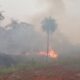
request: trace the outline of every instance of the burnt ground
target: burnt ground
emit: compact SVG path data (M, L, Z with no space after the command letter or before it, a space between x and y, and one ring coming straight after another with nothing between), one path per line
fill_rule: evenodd
M67 68L59 65L55 65L51 66L47 66L42 68L35 68L29 69L25 69L10 73L4 75L0 75L0 80L80 80L80 70L72 68L72 69Z

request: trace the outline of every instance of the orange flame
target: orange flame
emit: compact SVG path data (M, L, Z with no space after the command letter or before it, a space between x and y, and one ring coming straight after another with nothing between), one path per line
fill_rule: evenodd
M49 57L53 58L57 58L58 56L57 52L52 50L50 50L49 53Z
M48 56L52 58L58 58L58 53L55 51L51 49L52 50L49 50ZM39 55L46 56L47 56L47 53L44 51L43 51L39 53L41 54Z

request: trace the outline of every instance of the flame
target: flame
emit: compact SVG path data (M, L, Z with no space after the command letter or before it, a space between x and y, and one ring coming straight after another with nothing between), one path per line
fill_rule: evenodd
M49 50L48 56L51 58L58 58L58 53L55 51L51 49L52 50ZM40 55L45 56L47 56L47 53L45 51L41 51L40 54Z
M49 53L49 57L53 58L57 58L58 56L57 52L52 50L50 50Z

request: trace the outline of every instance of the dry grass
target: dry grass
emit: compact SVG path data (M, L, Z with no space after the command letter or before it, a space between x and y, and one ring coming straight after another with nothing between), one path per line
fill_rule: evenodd
M73 69L73 70L68 69L63 67L64 66L57 65L53 65L51 66L47 66L38 68L36 67L26 69L28 68L26 68L22 70L17 71L3 75L0 76L0 80L80 80L80 73L79 69L78 71Z

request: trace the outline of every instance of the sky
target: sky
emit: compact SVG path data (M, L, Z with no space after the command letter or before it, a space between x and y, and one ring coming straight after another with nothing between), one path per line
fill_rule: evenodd
M10 19L12 18L16 20L27 22L32 24L36 26L36 30L38 30L39 32L40 28L40 21L44 18L50 16L51 16L56 19L56 20L58 24L58 30L56 30L62 32L66 37L67 35L68 40L73 43L76 44L80 43L80 30L79 32L80 28L80 8L79 10L80 6L80 0L0 0L0 9L1 9L0 11L4 11L4 14L6 18L5 19L5 20L1 23L6 24L10 23Z

